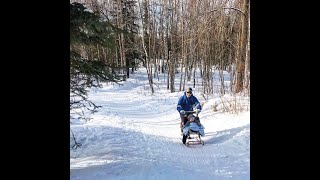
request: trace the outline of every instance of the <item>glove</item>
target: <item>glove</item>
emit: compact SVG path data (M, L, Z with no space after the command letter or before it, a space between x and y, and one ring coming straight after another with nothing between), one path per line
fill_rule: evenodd
M196 109L196 113L198 114L202 111L200 109Z
M186 111L182 110L181 109L180 114L185 114L185 112Z

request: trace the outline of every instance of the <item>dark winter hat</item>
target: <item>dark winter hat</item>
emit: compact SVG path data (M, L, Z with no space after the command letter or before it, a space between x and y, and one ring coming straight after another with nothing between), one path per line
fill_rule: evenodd
M188 92L192 92L192 88L190 87L185 91Z

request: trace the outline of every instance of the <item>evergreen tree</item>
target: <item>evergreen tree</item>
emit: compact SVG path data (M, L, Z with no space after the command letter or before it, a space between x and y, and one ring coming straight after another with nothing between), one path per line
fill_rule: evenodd
M79 108L86 108L95 113L97 106L87 99L88 88L93 87L101 87L101 81L108 82L117 82L121 81L113 67L106 62L99 53L99 49L104 48L112 52L115 51L115 35L122 31L111 25L108 21L104 20L98 15L89 10L81 4L77 2L70 4L70 109Z

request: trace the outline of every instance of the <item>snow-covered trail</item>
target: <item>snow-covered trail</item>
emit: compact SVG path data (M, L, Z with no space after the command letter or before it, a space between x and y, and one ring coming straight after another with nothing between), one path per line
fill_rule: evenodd
M145 81L139 81L138 77L134 82L128 82L135 84L129 88L117 87L117 90L107 87L95 92L91 92L90 97L96 104L102 106L100 110L91 116L93 119L84 124L72 125L72 129L76 135L79 131L86 131L85 135L77 137L82 143L82 147L70 152L70 179L168 179L169 176L173 179L249 179L249 144L250 124L246 123L239 123L235 127L223 128L220 130L214 126L214 121L218 122L220 117L224 115L218 113L213 116L206 115L206 111L203 111L203 119L200 113L200 119L205 128L206 136L202 138L205 142L204 146L199 145L195 146L187 147L182 144L179 128L180 119L175 106L180 95L176 93L169 94L161 91L152 96L146 96L143 90ZM230 123L235 120L230 120Z

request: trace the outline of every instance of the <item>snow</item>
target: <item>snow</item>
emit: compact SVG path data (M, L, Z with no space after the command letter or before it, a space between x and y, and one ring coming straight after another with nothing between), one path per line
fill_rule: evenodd
M183 91L171 93L166 89L163 74L160 74L159 79L155 78L155 92L152 96L148 83L146 69L140 68L120 85L108 83L103 83L103 88L94 88L90 90L89 97L96 105L102 106L99 111L93 114L86 113L90 120L79 119L74 112L70 112L70 128L78 141L83 146L73 149L74 141L70 132L70 179L74 180L111 179L119 180L152 179L158 180L175 179L181 180L206 179L237 179L246 180L250 179L250 97L229 95L221 96L216 94L209 97L207 102L200 93L200 86L195 87L193 93L204 106L202 111L199 115L201 123L205 126L204 146L192 144L189 148L182 144L179 125L180 119L176 107L179 98L183 93ZM181 74L177 74L176 83L176 90L179 86L178 81ZM233 107L243 107L237 111L229 111ZM190 81L186 87L191 87ZM216 111L212 110L215 105Z

